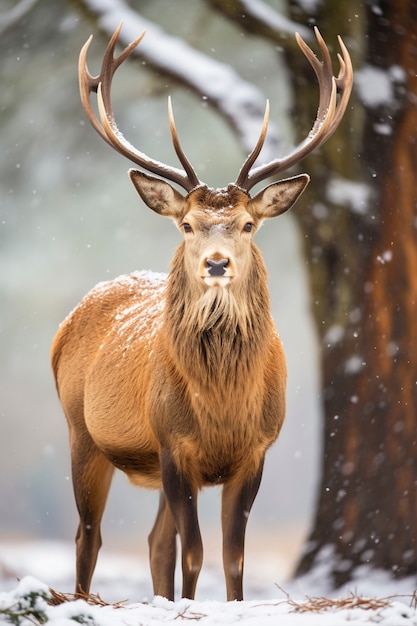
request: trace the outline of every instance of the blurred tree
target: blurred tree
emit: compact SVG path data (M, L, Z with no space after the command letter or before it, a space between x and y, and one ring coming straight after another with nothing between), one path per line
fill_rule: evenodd
M353 56L358 90L345 120L335 137L307 162L305 168L312 176L311 188L295 211L303 236L306 261L310 276L313 311L321 344L322 392L324 416L323 467L316 514L311 535L296 572L302 575L325 561L335 587L351 579L357 567L364 565L381 568L399 577L416 573L417 508L416 503L416 426L417 360L414 318L416 313L417 280L413 271L417 264L416 220L417 184L414 169L417 162L417 42L416 3L410 0L371 2L311 3L307 14L298 2L290 0L289 11L293 22L274 21L272 8L259 0L250 3L238 0L226 3L213 0L210 4L242 28L285 48L291 73L295 104L292 118L302 138L310 127L317 101L317 85L306 62L286 33L292 25L318 24L325 40L337 49L335 34L341 33ZM239 134L239 120L220 99L214 104ZM183 69L179 78L200 94L195 78ZM116 12L111 20L100 20L110 32L121 16ZM109 10L92 3L90 9L98 16ZM149 55L146 61L160 68L157 57ZM211 75L211 85L216 85L215 74Z
M356 67L357 98L352 104L354 109L336 138L309 160L306 168L312 175L314 185L309 200L311 207L297 213L304 236L306 257L310 270L313 308L322 348L322 388L324 411L324 431L322 476L314 525L297 573L302 574L327 559L333 583L337 586L351 579L356 568L362 565L385 569L398 578L416 573L417 506L416 501L417 468L416 445L417 365L416 303L417 299L417 244L416 235L417 183L415 173L417 158L417 4L412 0L395 2L318 3L315 14L307 17L319 24L326 41L342 31L351 49L364 55L364 64ZM295 100L300 117L305 117L306 103L311 101L309 79L291 55ZM291 2L291 16L303 23L307 16L300 12L299 2Z

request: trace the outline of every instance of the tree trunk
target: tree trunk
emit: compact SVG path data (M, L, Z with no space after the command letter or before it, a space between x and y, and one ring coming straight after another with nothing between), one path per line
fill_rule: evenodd
M311 158L305 168L312 176L314 184L303 211L298 211L310 273L314 314L321 343L324 430L322 474L316 513L310 537L296 573L304 574L326 559L331 579L336 587L350 580L358 566L365 565L390 571L396 578L417 573L417 497L416 416L417 401L417 4L412 0L379 2L377 11L370 6L361 18L361 3L352 1L346 9L352 16L356 14L356 26L364 24L366 67L373 66L372 73L358 72L359 99L352 102L354 110L320 154ZM333 34L351 29L345 40L354 55L354 69L360 70L358 54L353 43L352 22L342 15L342 3L322 3L338 6L333 15L327 5L315 18L326 40L328 31ZM299 73L295 85L295 101L304 105L310 101L306 79ZM292 16L299 20L298 8L293 4ZM382 82L374 87L374 79Z

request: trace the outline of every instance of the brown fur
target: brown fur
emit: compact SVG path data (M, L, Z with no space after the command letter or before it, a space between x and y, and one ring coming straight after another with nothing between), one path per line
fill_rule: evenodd
M183 596L193 597L202 559L202 546L197 517L197 493L205 485L223 484L222 511L225 573L228 599L242 599L243 544L247 517L259 486L265 452L278 435L285 413L286 366L282 347L271 318L266 273L262 257L245 226L250 220L255 231L262 220L261 209L271 211L270 193L252 198L234 186L220 192L199 187L186 198L172 197L170 185L138 173L135 182L149 207L172 218L182 230L184 221L192 225L192 234L184 232L184 240L176 251L168 277L138 273L97 285L60 326L52 347L52 363L59 395L69 425L74 488L80 519L77 537L77 592L88 593L100 543L100 524L114 467L123 470L134 485L162 490L159 513L149 538L151 566L155 594L174 597L175 537L178 531L182 544ZM220 259L227 255L227 285L222 278L211 278L206 258ZM288 208L306 185L299 182L280 184L282 188L293 187L291 202L280 200L276 215Z

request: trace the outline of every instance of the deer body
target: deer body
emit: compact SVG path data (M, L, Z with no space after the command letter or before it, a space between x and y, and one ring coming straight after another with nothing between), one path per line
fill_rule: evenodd
M53 363L60 399L70 425L75 490L91 496L98 489L87 481L101 479L93 473L97 464L110 475L114 466L124 471L136 486L164 489L162 454L172 463L196 504L198 490L211 483L228 485L223 505L224 510L230 506L227 501L249 491L233 518L229 512L228 522L245 527L247 516L258 487L266 450L277 437L285 415L286 366L282 347L271 317L265 269L261 255L244 226L255 221L257 215L248 213L249 196L236 188L226 193L202 188L192 194L182 211L194 225L193 234L188 233L175 254L169 276L138 273L100 284L87 295L60 328L53 345ZM200 270L206 259L227 258L230 276L210 276L210 266ZM154 577L155 594L173 596L173 588L159 582L174 575L171 570ZM96 516L104 509L108 490L102 488ZM230 581L229 597L241 597L241 587ZM240 553L237 562L228 562L229 571L239 571L243 564ZM194 570L193 581L186 584L186 595L194 595ZM298 195L307 183L302 179L294 183ZM84 590L89 586L81 571L79 585ZM94 510L89 500L85 512L80 511L81 518ZM99 526L99 519L89 520L90 530ZM196 201L204 194L204 208ZM78 496L79 509L86 503ZM150 180L140 174L141 184ZM173 480L171 469L165 481ZM221 283L230 280L228 288Z
M193 598L204 555L197 514L198 491L205 486L222 484L223 560L228 600L242 599L244 539L247 519L260 484L265 454L278 435L285 415L286 366L283 350L272 320L264 261L252 238L263 221L280 215L292 206L310 181L304 174L269 185L252 198L248 191L255 183L299 159L333 133L346 105L350 90L349 56L344 48L339 79L332 78L327 47L318 39L325 59L322 65L303 42L299 43L319 78L321 93L318 117L308 144L286 158L252 170L266 135L267 112L259 142L244 164L236 182L216 191L201 183L181 149L170 109L170 124L174 147L186 172L159 164L126 143L115 125L110 98L110 83L115 70L141 39L128 46L119 57L112 57L120 27L106 50L101 74L96 78L90 75L84 62L89 41L80 54L80 80L82 103L94 127L109 144L142 167L180 185L189 193L185 196L165 181L136 170L128 171L134 186L148 207L162 216L172 219L184 237L174 256L168 276L139 272L94 287L62 324L52 345L52 364L58 392L69 426L73 484L80 520L77 535L77 561L76 594L88 594L101 540L100 525L115 466L126 473L133 485L161 490L157 518L149 536L150 562L155 594L173 599L177 533L180 537L183 579L182 596ZM90 102L90 93L97 90L100 121L95 117ZM341 90L341 101L336 108L336 89Z
M127 473L132 482L139 486L162 488L161 471L158 460L161 447L169 448L191 481L197 488L255 472L267 448L276 439L284 416L286 371L282 348L269 316L267 300L263 302L254 326L246 336L213 328L196 332L184 323L175 326L176 341L172 341L172 321L168 315L170 299L166 293L170 289L154 279L134 274L97 287L89 294L63 325L55 341L57 379L62 403L67 414L84 415L84 419L72 427L86 429L97 447L113 464ZM66 376L66 360L81 364L70 377Z

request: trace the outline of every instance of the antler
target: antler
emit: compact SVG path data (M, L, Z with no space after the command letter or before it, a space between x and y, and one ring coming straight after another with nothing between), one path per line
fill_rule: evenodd
M317 27L315 27L315 34L321 50L323 61L319 61L313 52L297 32L296 35L297 43L310 63L318 79L320 92L319 106L315 122L307 138L291 153L285 157L276 159L264 165L251 169L262 148L266 137L269 112L269 106L267 102L264 120L258 141L254 149L243 164L235 184L248 192L257 183L269 177L289 168L302 160L315 149L327 141L337 128L341 121L345 112L352 88L353 80L353 70L349 53L340 36L337 38L343 55L338 54L340 68L338 78L333 76L332 64L329 51ZM341 95L337 104L337 93Z
M171 135L175 151L185 171L164 164L152 159L132 146L123 136L115 122L111 100L111 84L114 73L124 60L128 57L141 41L145 32L125 48L119 56L115 57L114 52L122 25L120 24L111 38L104 55L101 71L98 76L92 76L88 69L86 59L88 49L92 39L92 34L81 50L79 58L79 78L80 92L82 104L89 120L99 135L112 147L142 168L176 183L188 191L198 186L200 182L193 168L182 150L176 129L170 99L168 103L168 112ZM98 119L92 106L90 98L91 92L96 92L99 115Z
M352 90L353 74L351 59L342 39L338 37L342 55L338 54L340 68L338 78L333 76L332 64L329 51L318 29L314 30L324 60L319 60L297 32L296 35L297 43L310 63L317 77L320 91L319 105L316 119L308 136L294 151L285 157L276 159L264 165L252 168L265 142L269 116L269 102L267 101L262 128L257 144L242 166L235 184L248 191L259 182L293 166L330 138L342 120ZM114 52L122 25L120 24L111 38L105 52L100 75L92 76L88 69L86 59L92 36L87 41L80 52L79 63L79 80L82 105L91 123L99 135L116 150L144 169L176 183L189 192L201 183L181 147L176 129L170 97L168 101L168 113L171 136L175 151L184 169L175 168L154 160L132 146L123 136L115 122L111 100L111 84L114 73L121 64L132 52L142 40L145 32L125 48L119 56L115 57ZM90 100L90 93L96 91L99 117L97 117Z

